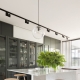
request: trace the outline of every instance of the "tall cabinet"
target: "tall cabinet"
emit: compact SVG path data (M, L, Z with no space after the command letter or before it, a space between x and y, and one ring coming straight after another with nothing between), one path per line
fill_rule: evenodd
M18 60L18 39L14 38L7 37L7 57L6 55L7 61L7 69L17 69L18 67L18 63L19 65ZM7 70L7 77L14 77L14 74L16 73L12 72L8 72Z
M29 42L29 67L35 67L36 63L36 44L32 42Z
M3 80L6 76L6 38L1 36L0 37L0 80Z
M29 57L28 48L28 41L23 40L19 40L19 55L18 53L19 57L19 62L18 60L19 64L19 68L28 68L28 55Z
M18 40L14 38L8 38L8 64L7 62L8 66L9 69L15 68L14 69L18 67L18 59L17 61L18 57Z

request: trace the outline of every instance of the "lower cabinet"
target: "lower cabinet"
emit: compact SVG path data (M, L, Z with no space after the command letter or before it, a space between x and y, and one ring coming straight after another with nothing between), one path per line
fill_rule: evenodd
M13 72L9 72L8 70L7 74L8 74L7 78L17 78L13 75L17 73Z
M29 75L27 74L25 78L25 80L31 80L31 75ZM20 77L19 80L24 80L24 78L22 77Z
M0 80L4 80L6 77L5 72L1 72L0 75Z

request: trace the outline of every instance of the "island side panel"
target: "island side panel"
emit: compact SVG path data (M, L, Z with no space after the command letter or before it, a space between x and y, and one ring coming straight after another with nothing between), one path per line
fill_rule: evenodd
M50 73L46 75L46 80L55 80L56 78L56 74L54 73Z
M46 75L45 75L33 76L32 74L31 79L32 80L46 80Z
M77 80L76 76L76 72L74 71L70 71L68 72L60 73L56 73L56 79L60 79L67 80Z

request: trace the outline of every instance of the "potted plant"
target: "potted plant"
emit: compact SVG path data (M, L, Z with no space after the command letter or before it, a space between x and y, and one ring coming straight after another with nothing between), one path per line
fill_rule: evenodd
M38 57L37 62L39 66L47 67L51 67L55 70L53 71L56 71L58 67L59 66L63 67L64 65L65 60L64 55L63 55L59 52L57 51L53 52L49 52L47 51L45 52L41 52Z

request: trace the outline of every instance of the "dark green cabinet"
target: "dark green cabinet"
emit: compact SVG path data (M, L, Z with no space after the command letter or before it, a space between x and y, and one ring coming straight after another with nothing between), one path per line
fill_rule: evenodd
M28 53L29 55L28 50L28 42L29 41L19 40L19 55L18 53L19 57L19 68L28 68Z
M29 67L35 67L36 63L35 64L36 60L36 44L32 42L29 42Z
M6 55L5 57L6 53L6 38L1 36L0 37L0 80L4 80L4 79L6 76Z
M18 66L18 59L17 61L18 57L18 40L14 38L8 38L8 68L17 68Z
M6 36L13 37L13 25L7 24L9 23L1 22L0 20L0 34Z

